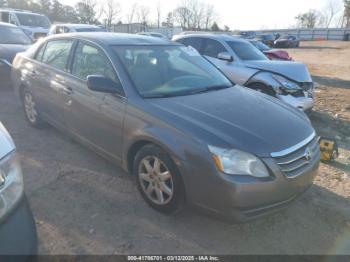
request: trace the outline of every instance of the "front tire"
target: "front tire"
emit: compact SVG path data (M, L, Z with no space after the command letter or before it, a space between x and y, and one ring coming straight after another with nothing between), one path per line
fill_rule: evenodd
M180 210L184 203L184 186L179 171L169 155L160 148L154 145L150 144L143 147L137 154L134 161L133 169L133 173L136 179L137 185L140 192L145 201L153 208L158 211L165 214L173 214Z
M37 109L36 103L32 94L26 87L25 89L23 89L21 94L25 115L27 120L30 125L36 128L42 128L45 126L45 122L42 119L38 110Z

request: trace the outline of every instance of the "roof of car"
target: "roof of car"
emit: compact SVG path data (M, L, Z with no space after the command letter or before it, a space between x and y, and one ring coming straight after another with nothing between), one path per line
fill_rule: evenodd
M76 38L80 39L104 44L105 45L177 45L179 44L169 41L171 40L166 40L149 36L132 34L121 33L95 32L89 32L85 33L74 33L62 34L54 35L47 38L50 39L60 38L58 39L67 38Z
M0 11L4 12L17 13L32 15L42 16L46 16L43 14L37 13L27 10L14 9L8 8L0 8Z
M156 32L141 32L137 34L146 35L154 34L157 35L163 35L163 34Z
M204 33L199 33L195 34L187 34L175 36L174 39L178 39L192 37L210 38L219 40L223 41L246 42L246 40L240 37L235 36L226 34L222 34Z
M97 26L96 25L82 24L81 24L56 24L53 26L64 26L76 28L102 28Z

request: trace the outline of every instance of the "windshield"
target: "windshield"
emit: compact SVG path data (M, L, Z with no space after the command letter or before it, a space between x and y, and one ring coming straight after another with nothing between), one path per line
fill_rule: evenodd
M269 47L263 43L259 41L252 41L251 43L260 50L263 51L267 51L271 49L270 47Z
M48 29L50 26L50 22L46 16L32 14L28 14L19 13L15 14L17 15L19 22L21 26L38 27L40 27Z
M227 43L241 60L247 61L258 60L268 60L268 58L258 49L252 44L248 42L229 42L231 41L227 42Z
M295 37L286 35L281 36L279 39L282 40L295 40Z
M188 95L203 92L208 92L214 90L231 87L232 83L219 71L210 63L199 54L196 50L191 47L175 46L115 46L114 49L121 61L124 65L130 77L141 96L146 98Z
M259 37L262 39L265 40L275 40L275 37L272 35L263 35Z
M14 44L25 45L29 45L31 44L31 40L27 37L21 29L14 27L0 27L0 36L1 34L0 40L0 44Z
M164 37L162 35L158 34L151 33L151 36L160 38Z
M88 28L89 27L85 28L78 28L77 27L76 32L105 32L107 31L103 28L96 28L92 27Z

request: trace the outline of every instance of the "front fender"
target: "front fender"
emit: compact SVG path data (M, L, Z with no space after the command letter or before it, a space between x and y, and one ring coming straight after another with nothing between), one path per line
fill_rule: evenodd
M125 147L124 155L123 160L123 168L131 173L129 159L129 152L133 152L132 153L133 158L137 152L141 147L147 143L151 143L156 145L163 149L166 153L167 152L175 164L181 176L183 183L187 201L191 202L192 197L190 188L191 182L193 179L191 165L189 165L187 159L192 159L197 147L198 151L197 155L201 156L203 154L199 148L198 149L198 144L194 143L190 140L185 138L180 135L170 135L169 131L162 128L151 127L138 131L139 135L135 136L133 139L128 141ZM134 152L133 147L137 147L137 151ZM191 146L191 151L185 149Z
M170 121L169 116L163 114L156 108L152 106L148 102L141 99L129 99L124 122L123 135L123 148L122 153L123 163L123 167L127 167L127 158L129 150L138 142L142 141L154 143L162 148L175 159L182 161L186 161L188 152L193 152L195 148L202 147L202 142L197 139L188 132L177 126Z
M280 84L272 77L271 73L267 72L262 72L260 71L253 75L244 85L244 86L248 86L254 83L259 83L263 84L268 87L271 88L276 91L276 94L279 90L279 88Z
M135 144L142 141L152 143L159 146L165 151L173 157L171 158L181 161L185 161L186 158L185 155L184 147L180 146L185 142L174 136L170 135L168 131L162 128L151 127L140 130L141 129L131 135L133 139L128 139L125 146L124 151L124 155L123 159L127 162L127 157L130 150Z
M129 167L130 156L134 157L138 150L147 143L152 143L158 146L167 152L176 165L181 175L184 182L186 192L188 192L188 185L190 185L192 171L189 164L199 158L209 157L208 150L203 143L189 134L183 132L174 126L158 119L134 108L129 108L125 121L124 135L123 140L123 169L130 172Z

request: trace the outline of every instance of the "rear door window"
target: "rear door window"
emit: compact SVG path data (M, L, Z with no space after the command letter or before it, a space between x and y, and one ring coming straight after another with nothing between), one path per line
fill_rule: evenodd
M43 55L42 62L55 68L63 71L67 71L67 65L69 58L70 51L73 44L73 40L54 40L56 41L51 41L47 43L45 51Z

